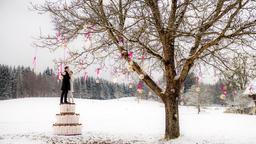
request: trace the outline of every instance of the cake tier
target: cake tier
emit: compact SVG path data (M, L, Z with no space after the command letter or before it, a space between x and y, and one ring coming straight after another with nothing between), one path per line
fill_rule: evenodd
M80 124L54 124L53 126L54 134L59 135L79 135L83 132L81 132L82 128L82 125Z
M75 113L75 104L73 103L69 104L60 104L60 113Z
M78 114L68 113L65 113L61 114L56 114L57 123L60 124L74 124L79 123L79 117L80 115Z

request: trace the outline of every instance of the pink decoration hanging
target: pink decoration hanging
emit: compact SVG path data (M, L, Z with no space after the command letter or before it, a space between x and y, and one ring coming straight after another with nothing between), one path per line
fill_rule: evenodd
M36 67L36 59L37 59L35 55L33 58L33 63L32 61L33 66L33 69L37 68Z
M96 76L98 77L100 73L100 68L97 68L96 71Z
M62 78L62 65L61 63L58 67L58 80L61 80Z
M143 83L140 81L137 86L137 89L138 93L141 93L139 94L143 93Z
M137 86L137 89L143 89L143 82L139 82Z
M92 37L91 32L87 31L89 32L85 32L84 35L85 39L87 39L91 40Z
M124 38L120 36L118 38L118 44L122 46L124 45Z
M142 50L141 55L142 56L138 59L141 59L143 62L145 58L145 54L144 50Z
M128 57L130 62L133 58L133 52L129 51L131 52L128 52Z
M253 88L251 84L250 83L249 89L251 95L253 92Z
M62 40L62 36L59 30L56 34L57 41L61 42Z
M86 81L88 77L87 72L85 72L84 75L84 77L83 77L85 81Z
M227 96L227 90L225 85L223 84L220 85L220 86L222 94L225 94L223 95Z
M199 76L196 76L196 83L197 87L199 84L199 80L200 80Z
M92 32L94 25L92 26L86 27L89 28L85 31L84 36L86 40L89 39L87 40L91 40L92 36Z

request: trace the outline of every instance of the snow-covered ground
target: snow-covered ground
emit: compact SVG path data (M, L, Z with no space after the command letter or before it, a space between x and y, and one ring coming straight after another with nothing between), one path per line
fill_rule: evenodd
M59 112L59 98L25 98L20 99L0 101L0 144L38 144L81 143L92 143L95 141L109 143L126 143L149 144L163 143L180 144L256 144L256 116L247 115L229 114L223 113L224 108L210 107L203 109L202 113L198 115L195 107L180 107L180 115L181 137L177 139L167 142L162 140L164 133L164 105L158 102L142 100L138 102L136 98L124 98L112 100L96 100L76 99L76 112L81 114L80 121L83 125L83 135L79 136L72 136L66 137L52 135L52 125L55 121L55 114Z

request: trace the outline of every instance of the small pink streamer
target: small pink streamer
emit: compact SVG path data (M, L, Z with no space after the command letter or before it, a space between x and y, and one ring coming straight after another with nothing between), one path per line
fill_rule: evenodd
M87 72L85 72L84 75L84 80L86 81L88 77Z
M96 76L98 77L100 73L100 68L97 68L96 71Z

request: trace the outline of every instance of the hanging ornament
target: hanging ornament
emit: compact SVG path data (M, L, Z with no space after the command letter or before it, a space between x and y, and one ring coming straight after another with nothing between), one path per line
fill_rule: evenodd
M94 26L90 26L84 25L85 33L84 31L84 36L86 40L91 40L92 39L92 35L93 29Z
M90 40L92 36L91 33L92 32L86 32L85 31L84 36L86 40L89 39Z
M129 51L131 52L128 52L128 58L129 62L132 62L133 56L133 52Z
M117 42L120 46L124 46L124 38L120 36L118 36L118 41Z
M223 94L221 94L220 97L221 100L225 100L225 95Z
M33 63L33 68L35 71L36 67L36 59L37 59L35 55L33 58L32 65Z
M145 53L143 49L140 54L140 58L138 58L142 61L144 61L145 57Z
M139 77L139 79L142 79L140 80L144 79L144 74L140 74Z
M131 71L132 73L133 69L132 65L128 65L127 69L130 73Z
M84 64L83 60L80 60L79 63L79 69L82 69L83 68L83 64Z
M224 96L227 96L227 89L225 85L223 84L221 84L220 89L221 87L221 91Z
M116 83L118 80L115 76L113 79L113 83Z
M133 88L133 84L131 83L129 83L129 88L132 89Z
M143 89L137 89L138 93L142 94L143 93Z
M253 93L253 88L252 84L250 84L249 89L250 95L254 94Z
M34 56L32 62L33 67L33 71L37 70L36 69L37 57L37 47L36 47L34 52Z
M56 34L56 38L58 42L61 42L62 40L62 36L60 31L59 30Z
M138 93L141 93L139 94L143 93L143 83L140 81L137 86L137 89Z
M128 64L132 66L133 65L133 61L129 61L129 63Z
M85 81L86 81L88 77L87 72L84 72L84 76L83 77Z
M96 78L96 83L97 83L101 82L99 80L100 68L97 68L96 70L96 74L97 80Z
M58 67L58 80L61 80L62 78L62 65L61 63Z
M196 92L200 92L200 87L198 87L200 86L196 87Z
M100 73L100 68L97 68L96 71L96 76L98 77Z
M66 49L67 47L67 38L64 37L62 43L62 48Z

